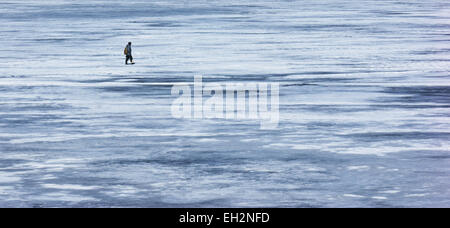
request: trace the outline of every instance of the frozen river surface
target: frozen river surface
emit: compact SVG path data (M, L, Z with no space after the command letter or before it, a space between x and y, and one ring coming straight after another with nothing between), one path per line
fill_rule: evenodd
M450 207L450 3L445 0L339 1L335 0L277 1L260 0L246 1L153 1L81 0L0 1L0 190L0 207L433 207ZM276 130L260 130L258 121L173 119L169 108L174 99L170 92L172 83L192 83L195 74L203 74L206 82L280 82L280 124ZM127 41L133 41L136 66L125 66L122 52Z

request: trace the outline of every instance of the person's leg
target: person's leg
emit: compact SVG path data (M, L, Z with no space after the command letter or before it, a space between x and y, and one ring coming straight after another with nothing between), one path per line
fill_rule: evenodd
M130 54L130 60L132 64L133 62L133 58Z
M128 54L126 57L125 64L128 64L128 61L130 57Z

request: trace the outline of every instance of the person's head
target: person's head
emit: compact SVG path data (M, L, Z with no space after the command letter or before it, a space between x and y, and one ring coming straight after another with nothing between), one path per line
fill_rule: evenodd
M129 42L128 41L128 45L131 45L133 43Z

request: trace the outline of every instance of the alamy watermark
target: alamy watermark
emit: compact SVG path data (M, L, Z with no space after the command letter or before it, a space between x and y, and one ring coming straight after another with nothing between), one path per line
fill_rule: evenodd
M174 118L205 119L209 118L237 120L260 120L260 127L265 130L276 129L279 123L279 83L274 82L268 83L253 82L243 83L203 83L201 74L194 77L194 83L193 88L188 85L175 85L172 87L171 94L178 97L173 102L171 108L171 113Z

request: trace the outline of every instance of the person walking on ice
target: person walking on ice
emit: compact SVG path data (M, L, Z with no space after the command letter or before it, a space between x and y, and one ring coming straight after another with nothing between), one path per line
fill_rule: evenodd
M130 60L132 65L133 64L134 64L132 55L132 51L131 47L132 43L130 42L127 43L129 44L125 47L124 51L124 55L126 55L126 57L125 64L128 65L128 61Z

